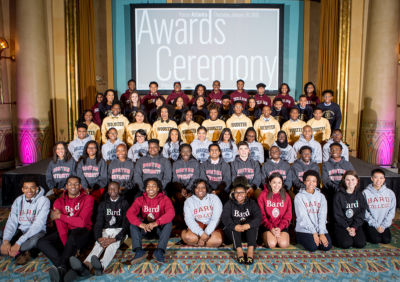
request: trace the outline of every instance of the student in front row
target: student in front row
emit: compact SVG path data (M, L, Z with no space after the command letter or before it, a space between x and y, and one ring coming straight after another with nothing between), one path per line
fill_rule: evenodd
M207 184L205 180L197 179L194 183L194 194L185 201L184 206L184 214L185 222L188 228L188 229L182 231L181 236L182 240L188 245L194 246L219 247L223 242L222 231L217 228L221 217L222 209L222 203L218 196L211 193L211 189Z
M268 181L263 191L257 199L261 212L262 216L263 240L265 245L270 248L274 248L278 246L282 248L288 248L290 241L288 230L292 217L292 205L290 196L286 191L283 178L279 173L274 173L269 176Z
M351 247L362 248L366 245L366 240L363 228L365 212L368 207L364 197L362 193L359 189L359 178L354 170L349 170L344 174L338 190L334 196L333 201L333 212L335 223L335 242L338 247L346 249Z
M388 188L385 184L385 172L381 169L378 168L371 171L371 176L372 184L369 184L363 193L368 205L368 208L365 214L365 219L367 223L366 228L366 232L367 238L370 242L375 244L379 243L388 244L391 240L391 236L390 227L395 216L396 208L396 197L393 191Z
M56 231L47 235L39 240L37 246L48 259L54 264L49 270L50 281L63 281L65 275L69 269L69 260L71 256L75 256L77 250L86 247L90 240L92 224L91 220L93 209L94 199L82 189L81 182L79 178L75 176L70 176L67 181L66 190L61 197L57 199L54 203L53 209L50 214L50 219L54 221L57 227ZM73 277L70 271L67 277Z
M236 180L237 184L233 188L230 197L230 199L224 206L221 219L224 226L224 230L225 234L232 243L233 241L233 247L236 252L236 259L239 264L246 264L251 265L254 261L254 250L257 244L256 242L259 228L262 218L259 206L258 206L257 202L247 196L249 186L243 185L246 181L245 179L241 181ZM247 256L246 259L243 250L242 242L247 242L248 248Z
M153 254L155 260L162 263L165 261L165 253L172 228L172 221L175 215L175 212L171 201L162 191L162 186L161 181L156 178L149 178L144 182L145 191L141 197L137 198L127 212L127 217L130 223L130 231L132 239L132 250L135 251L135 255L131 263L136 264L145 259L148 253L142 248L142 237L147 236L145 237L157 235L159 241L156 249Z
M1 247L1 254L7 256L16 257L15 264L20 265L26 264L34 255L31 253L36 246L39 239L45 235L47 218L50 208L50 202L47 197L44 196L44 189L38 186L36 179L24 177L22 181L22 191L23 195L17 197L13 203L4 231L3 237L0 241Z
M303 177L305 185L305 188L300 190L300 192L295 196L294 203L296 215L296 225L295 229L297 242L303 246L307 250L313 252L319 249L325 251L332 249L332 242L326 227L327 219L327 202L324 195L320 191L319 187L320 179L318 173L312 170L309 170L304 173Z

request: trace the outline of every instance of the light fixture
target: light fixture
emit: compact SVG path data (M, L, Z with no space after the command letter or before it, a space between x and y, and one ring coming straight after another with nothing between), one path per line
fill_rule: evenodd
M4 50L9 48L9 46L7 40L3 38L0 38L0 59L11 59L13 61L15 60L15 56L1 56L1 54Z

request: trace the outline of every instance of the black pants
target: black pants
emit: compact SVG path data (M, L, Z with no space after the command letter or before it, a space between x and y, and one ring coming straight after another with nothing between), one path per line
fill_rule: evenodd
M40 239L37 244L38 248L45 254L56 267L62 267L68 270L68 263L69 257L74 256L79 248L80 250L87 245L90 239L90 231L85 228L77 228L69 231L67 241L65 245L63 245L58 233L59 232L54 232Z
M359 248L363 248L366 244L366 240L364 232L362 227L357 228L356 230L356 234L354 237L350 236L348 232L345 228L335 225L335 244L340 248L347 249L351 247Z
M374 227L367 225L366 228L366 234L369 242L376 244L380 243L387 244L391 242L391 235L390 228L386 228L383 233L379 233Z
M328 246L326 247L321 244L317 246L314 241L313 234L309 233L296 232L296 241L301 245L307 250L311 252L313 252L319 249L320 250L327 251L331 249L332 247L332 242L330 237L329 234L325 234L326 237L328 241Z
M251 246L256 247L257 245L256 240L257 242L258 228L250 228L250 229L243 232L237 232L237 231L226 228L224 228L224 231L228 239L233 243L234 249L241 248L242 246L242 242L247 242L248 246Z

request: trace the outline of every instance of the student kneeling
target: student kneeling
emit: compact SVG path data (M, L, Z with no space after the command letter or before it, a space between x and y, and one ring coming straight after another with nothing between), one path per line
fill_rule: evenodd
M188 230L183 230L181 236L183 241L188 245L196 246L219 247L222 243L222 233L220 229L216 229L220 220L222 209L222 204L218 196L211 193L211 188L207 185L205 180L197 179L193 185L194 195L185 200L184 207L184 216L185 222L188 227Z
M142 248L142 238L144 235L148 236L152 236L156 234L159 238L159 242L157 248L154 252L153 257L159 262L163 263L165 259L164 255L172 228L172 221L175 215L175 212L171 200L161 191L162 187L161 181L156 178L149 178L144 182L145 191L141 197L137 198L127 212L127 217L130 223L130 229L132 240L132 248L135 252L135 255L131 263L135 264L145 259L148 254Z

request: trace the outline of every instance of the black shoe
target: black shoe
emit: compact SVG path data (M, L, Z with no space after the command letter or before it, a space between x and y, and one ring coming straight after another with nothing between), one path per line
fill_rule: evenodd
M53 282L59 282L63 279L66 272L66 270L62 267L51 266L49 270L50 281Z
M164 250L158 248L156 249L155 250L153 254L153 258L158 262L163 263L165 262Z
M68 270L64 276L63 281L64 282L70 282L75 281L78 277L79 276L77 272L75 270L71 269L69 270Z
M241 257L236 257L236 261L240 264L245 264L246 262L244 256L239 256Z
M88 268L76 257L75 256L71 256L69 259L70 265L73 271L74 270L77 274L77 275L85 277L88 276L90 276L90 272Z
M98 257L94 255L91 258L91 264L94 270L95 275L98 276L102 275L103 273L103 267Z

